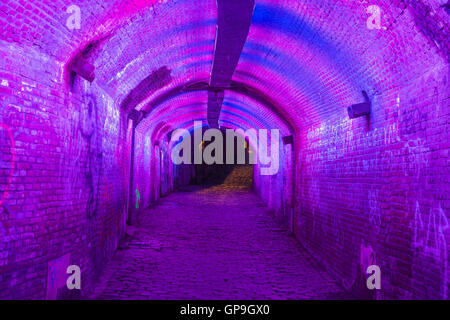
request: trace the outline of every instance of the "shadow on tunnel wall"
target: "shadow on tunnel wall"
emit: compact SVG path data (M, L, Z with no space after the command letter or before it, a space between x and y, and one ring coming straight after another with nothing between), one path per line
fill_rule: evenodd
M227 154L227 147L226 143L223 144L222 157L223 164L218 163L208 164L203 161L201 164L193 164L192 173L189 184L201 187L209 187L219 185L229 188L236 187L241 187L252 188L253 182L253 166L250 161L248 138L245 142L244 151L244 158L245 160L243 164L238 164L238 148L240 148L237 137L235 138L234 145L234 164L226 164ZM192 143L192 156L194 153L194 148L199 148L203 151L209 145L215 141L211 141L202 141L201 145L196 146ZM225 129L222 129L222 141L225 141ZM177 190L181 191L185 190L180 183ZM215 157L215 152L212 153ZM194 162L193 157L191 162Z

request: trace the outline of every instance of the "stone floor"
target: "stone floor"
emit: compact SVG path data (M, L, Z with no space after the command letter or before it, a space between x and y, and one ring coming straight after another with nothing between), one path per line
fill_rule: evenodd
M345 294L324 271L317 266L295 238L276 223L272 215L250 189L224 184L207 188L192 187L164 198L154 207L144 211L134 229L134 235L129 239L125 248L119 249L104 273L101 280L92 296L93 299L314 299L343 298Z

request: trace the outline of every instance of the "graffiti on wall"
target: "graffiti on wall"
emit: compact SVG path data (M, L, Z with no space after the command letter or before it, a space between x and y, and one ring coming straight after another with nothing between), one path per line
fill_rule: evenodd
M70 253L55 259L48 262L47 282L46 287L46 300L53 300L57 299L58 295L58 290L66 285L67 274L66 273L67 268L70 264Z
M426 146L424 141L419 138L407 141L404 146L406 153L406 162L404 168L405 176L411 176L417 178L424 176L429 165L430 149Z
M420 267L424 261L429 260L433 261L439 270L436 273L438 277L440 295L442 299L447 299L448 268L446 232L449 227L449 223L445 213L440 204L431 208L426 215L417 200L414 207L414 212L410 224L413 233L412 240L412 248L414 253L413 264L413 277L418 277L423 276Z
M85 177L88 188L88 198L86 208L87 216L91 217L96 215L98 209L100 189L100 181L102 174L102 163L103 159L102 146L102 141L99 124L99 113L96 98L92 95L88 94L85 98L85 102L80 113L80 119L79 128L82 138L84 139L87 146L87 157L85 165Z
M368 195L369 217L369 225L374 229L375 233L379 233L380 232L381 224L381 210L380 206L378 202L379 196L379 190L370 189Z
M25 133L24 130L26 122L24 108L17 105L16 98L11 96L12 97L6 97L0 104L0 111L7 112L9 113L7 117L10 124L4 123L0 120L0 146L2 147L0 150L0 208L3 208L8 215L13 213L6 203L14 174L16 165L16 141L21 138L21 135ZM13 109L8 109L7 107L11 107Z
M59 178L61 185L64 190L64 196L68 196L70 200L83 201L86 206L86 215L89 217L95 216L103 199L100 188L102 182L104 155L102 135L102 131L105 127L106 123L106 118L101 116L104 114L103 105L107 99L101 93L84 93L87 89L82 89L85 91L79 96L69 96L65 102L69 107L65 110L61 110L61 116L54 120L59 122L54 124L57 136L61 137L60 143L62 151L60 155L59 168ZM108 128L114 126L111 122ZM95 96L99 96L98 100Z
M141 199L140 194L138 189L137 187L135 191L136 195L136 209L139 209L140 199Z
M82 194L80 169L78 167L81 160L82 146L79 142L79 133L78 126L80 113L78 103L74 103L69 99L64 102L68 107L67 109L72 111L72 121L68 121L62 116L56 119L55 128L57 132L57 136L62 137L60 144L62 151L60 154L59 163L59 172L60 182L64 192L63 193L67 195L71 195L73 197L81 198Z

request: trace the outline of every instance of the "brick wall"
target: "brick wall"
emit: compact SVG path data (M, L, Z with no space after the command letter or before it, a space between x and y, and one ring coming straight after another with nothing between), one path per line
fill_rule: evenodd
M373 298L433 298L448 299L449 206L448 189L448 146L449 97L448 60L449 56L447 13L432 1L377 1L373 3L340 1L326 2L305 1L301 4L285 0L274 4L269 1L257 2L249 35L234 78L274 98L283 117L292 123L295 131L295 177L295 233L300 241L342 285L360 297ZM363 119L349 120L346 109L352 104L363 102L362 90L366 90L372 100L372 113L369 123ZM366 286L366 269L369 264L379 264L382 272L382 291L369 291ZM382 11L380 31L366 28L367 7L371 4L378 5ZM260 182L262 197L270 203L273 198L282 196L267 179Z
M134 154L133 189L133 208L137 209L136 215L139 211L149 207L153 203L172 192L178 188L188 185L191 181L191 177L194 173L193 166L188 164L174 165L171 160L172 144L169 144L169 139L170 127L161 122L144 119L142 123L138 126L136 130ZM148 122L151 126L147 126Z
M368 123L364 118L349 120L345 112L335 114L310 126L300 138L298 159L300 163L296 213L296 234L301 241L345 287L363 297L382 298L425 298L448 299L448 257L450 238L448 221L450 204L449 193L449 103L448 66L442 66L428 71L422 76L399 88L383 91L373 97L372 114ZM382 290L370 294L365 286L366 270L369 262L380 266L382 273Z
M269 209L273 211L276 217L280 219L282 223L289 225L289 208L292 207L292 185L289 180L293 173L290 171L292 168L292 161L287 161L289 157L289 153L288 148L285 147L280 138L278 151L279 155L279 169L275 174L269 175L261 175L261 167L268 167L259 163L254 168L254 173L255 181L253 185L256 192L267 205ZM270 153L270 147L268 147L269 151Z
M69 255L68 263L81 266L82 294L91 288L103 265L108 261L115 249L124 226L127 161L124 157L125 124L124 119L111 99L101 88L78 79L73 88L68 88L62 80L63 64L35 50L0 41L0 137L1 141L0 222L0 298L46 298L49 276L57 277L65 273L67 266L58 264L58 268L50 268L56 259Z
M382 29L372 31L366 27L368 1L322 1L258 0L256 5L250 32L233 79L267 98L279 115L291 124L295 143L292 157L283 149L279 175L263 177L255 174L255 185L262 198L286 220L293 197L296 236L343 286L365 298L448 298L449 201L448 194L449 140L448 15L436 0L373 1L382 9ZM81 4L83 23L82 30L70 31L65 27L67 1L4 0L0 5L0 238L0 297L21 298L45 298L49 273L57 273L67 261L81 266L83 287L88 289L114 250L125 220L130 146L130 128L118 106L129 93L141 84L148 92L136 95L141 99L156 88L141 82L161 67L171 73L171 88L209 78L214 46L216 1L86 1ZM131 196L133 208L140 200L143 207L160 197L160 138L152 140L154 129L150 124L148 130L137 134L136 177ZM234 93L226 97L220 119L233 127L281 128L274 115L257 102ZM152 126L166 120L174 128L187 126L188 121L205 119L206 94L199 91L179 94L153 110ZM97 81L90 85L79 78L71 89L67 87L64 68L76 50L90 46L98 70ZM366 90L372 100L372 114L368 123L363 119L349 120L345 110L350 104L361 102L360 90ZM383 290L369 293L365 286L365 267L370 263L381 265ZM187 181L192 174L186 167L169 176L169 180ZM293 195L288 193L293 182L295 191Z

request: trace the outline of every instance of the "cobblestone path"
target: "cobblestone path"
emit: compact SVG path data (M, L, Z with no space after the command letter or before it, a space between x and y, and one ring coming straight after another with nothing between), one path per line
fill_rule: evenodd
M345 295L327 274L317 266L295 238L276 223L273 217L258 198L250 189L220 185L203 189L193 187L181 192L174 193L163 199L154 207L146 210L142 213L126 246L118 251L107 267L92 297L96 299L316 299L341 298Z

